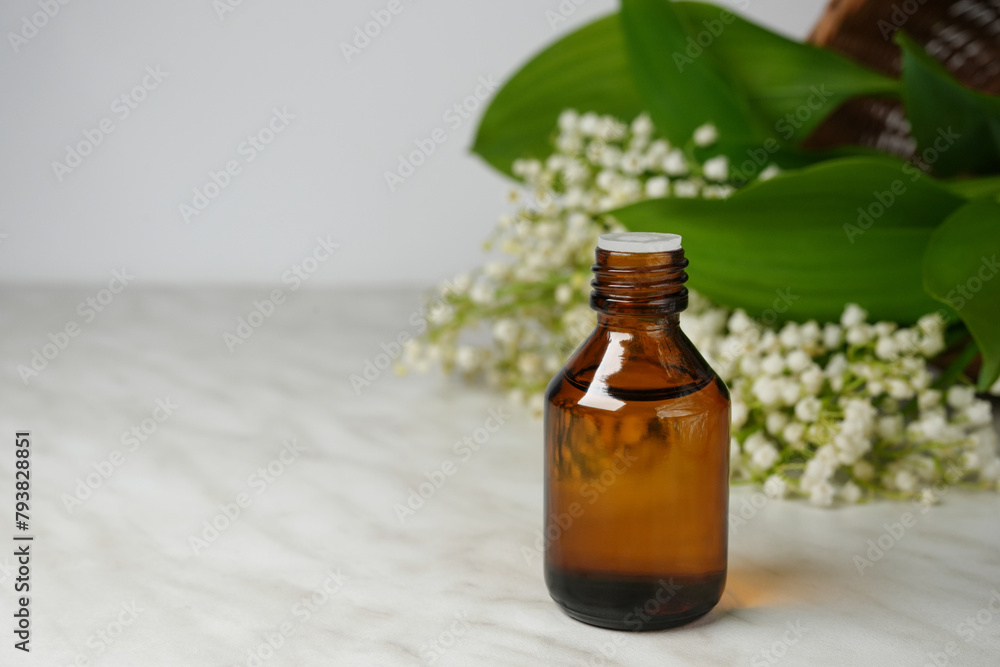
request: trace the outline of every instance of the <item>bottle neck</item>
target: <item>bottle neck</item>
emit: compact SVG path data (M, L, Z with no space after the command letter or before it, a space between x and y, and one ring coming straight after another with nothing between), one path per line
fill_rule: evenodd
M596 262L593 267L594 277L590 305L598 314L599 325L614 328L648 328L661 329L677 326L680 314L688 305L687 274L685 270L688 265L683 249L668 252L648 253L630 253L610 251L598 248L596 252Z
M609 331L641 333L647 335L673 335L679 328L679 313L675 313L651 315L613 315L598 311L597 328Z

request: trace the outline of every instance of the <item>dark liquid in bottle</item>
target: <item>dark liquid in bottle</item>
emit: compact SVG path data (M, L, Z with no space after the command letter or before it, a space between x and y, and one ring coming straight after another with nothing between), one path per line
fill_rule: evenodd
M653 328L628 332L599 329L548 387L546 421L546 476L545 517L547 541L545 575L550 594L570 616L593 625L622 630L656 630L684 624L704 615L716 605L725 587L728 521L729 392L679 330Z

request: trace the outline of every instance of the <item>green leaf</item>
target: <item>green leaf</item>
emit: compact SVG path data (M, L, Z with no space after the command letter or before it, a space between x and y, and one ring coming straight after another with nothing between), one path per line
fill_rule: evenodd
M560 40L536 56L505 84L495 97L480 123L473 150L499 171L510 174L513 160L526 157L543 158L552 152L551 140L561 111L570 108L612 115L627 121L640 114L644 110L627 64L622 33L617 15L612 15L592 23Z
M895 39L903 51L903 96L908 118L920 153L937 174L952 175L965 172L986 173L1000 170L1000 97L990 96L965 88L937 61L929 55L911 38L899 30Z
M927 291L940 301L954 309L966 325L976 342L983 358L978 387L982 391L988 390L1000 375L1000 263L1000 203L989 200L976 200L969 203L949 216L932 235L923 260L924 283Z
M677 9L695 43L685 45L696 54L700 41L706 42L713 38L703 52L715 65L714 69L727 81L737 82L753 110L768 129L768 135L795 145L807 137L825 118L849 98L864 95L898 95L901 87L899 81L868 69L831 50L789 39L741 18L718 6L699 2L677 3Z
M946 182L947 187L954 192L970 199L984 197L1000 195L1000 176L993 176L975 179L963 179Z
M751 141L762 136L745 97L739 89L739 82L727 81L716 69L712 61L705 58L690 58L683 54L688 44L690 30L673 3L668 0L621 0L621 17L629 60L639 91L656 126L671 142L683 144L688 141L696 128L707 122L715 124L720 134L732 141Z
M630 57L639 88L657 125L675 143L686 141L694 129L708 119L717 124L723 137L757 145L770 139L792 145L797 144L846 99L860 95L898 95L900 82L870 70L828 50L782 37L715 5L696 2L673 3L666 0L622 0L622 15Z
M497 94L480 123L473 150L502 173L510 174L513 160L526 157L543 159L552 153L552 139L560 112L567 108L613 115L626 121L649 109L661 132L679 146L687 143L694 129L711 120L719 126L722 141L714 154L722 151L743 163L751 151L759 151L767 142L768 161L784 164L821 160L825 155L788 155L787 147L800 140L844 99L852 95L896 91L897 82L874 74L829 51L783 38L714 6L700 3L670 3L660 0L626 0L639 17L610 15L562 38L529 61ZM666 42L676 44L682 57L686 57L687 33L697 35L722 16L726 16L725 29L693 64L678 71ZM635 57L668 58L665 62L639 60L637 66L652 89L653 103L644 103L632 74L634 69L627 55L622 24L630 19L631 30L636 33ZM643 14L660 15L656 27L642 23ZM808 109L811 100L815 107L827 92L833 93L818 110ZM804 104L810 115L804 120L793 116Z
M836 321L849 301L867 308L872 318L908 323L940 307L924 292L921 263L928 240L939 222L964 204L964 200L907 164L888 158L848 158L828 162L744 188L727 200L661 199L643 202L611 213L630 230L680 233L690 262L691 286L717 303L745 309L751 317L776 317L780 319Z

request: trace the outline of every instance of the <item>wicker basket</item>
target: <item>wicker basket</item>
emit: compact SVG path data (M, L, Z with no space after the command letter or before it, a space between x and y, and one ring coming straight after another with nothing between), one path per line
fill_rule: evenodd
M877 71L896 77L901 73L901 53L891 38L897 29L903 29L968 87L991 94L1000 94L1000 0L832 0L808 40L837 51ZM913 158L916 147L901 103L885 99L859 98L847 102L827 118L814 132L805 145L811 148L829 148L846 145L864 145L908 159Z

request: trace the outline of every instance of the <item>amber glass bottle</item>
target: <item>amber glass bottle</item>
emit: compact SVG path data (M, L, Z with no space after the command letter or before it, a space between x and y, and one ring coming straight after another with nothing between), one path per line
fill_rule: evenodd
M548 386L545 409L545 576L550 595L572 617L597 626L625 630L654 630L687 623L712 610L724 590L727 562L730 399L727 388L679 328L679 313L687 307L687 263L677 234L621 233L601 236L597 247L591 305L598 313L598 326Z

